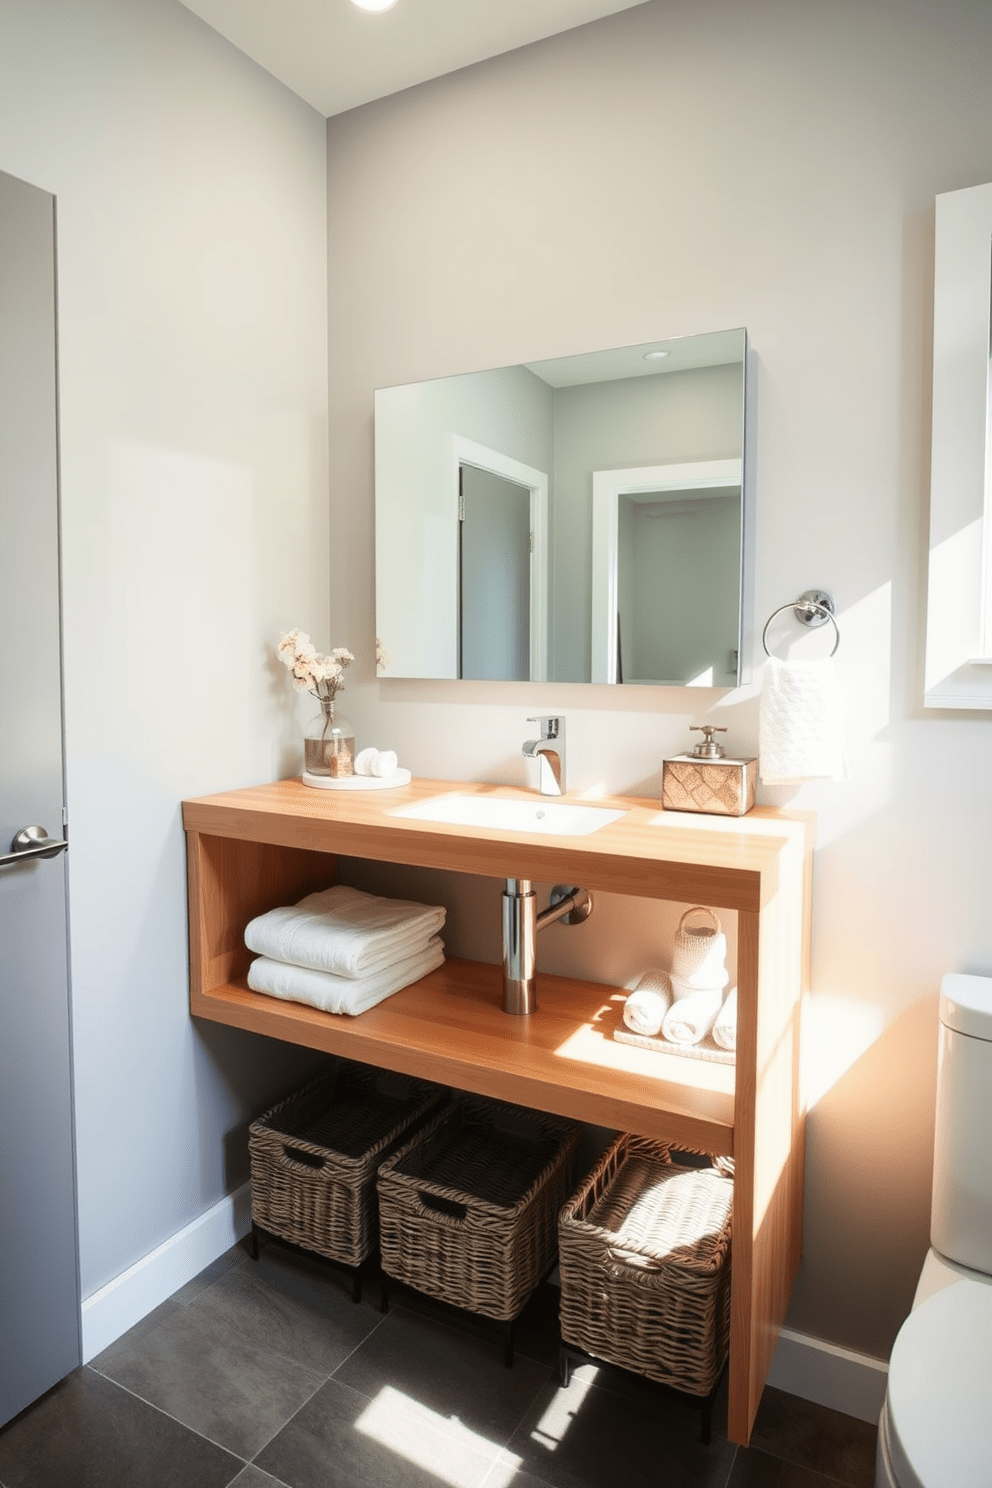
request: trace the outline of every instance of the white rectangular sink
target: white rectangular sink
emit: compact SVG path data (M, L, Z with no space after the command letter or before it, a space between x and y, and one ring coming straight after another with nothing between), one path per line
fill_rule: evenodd
M533 801L514 798L453 793L439 796L390 812L395 816L439 823L553 835L578 836L592 833L625 815L623 810L562 802L536 796Z

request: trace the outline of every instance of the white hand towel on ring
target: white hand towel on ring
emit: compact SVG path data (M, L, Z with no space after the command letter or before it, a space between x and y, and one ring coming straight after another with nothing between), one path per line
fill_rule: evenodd
M845 757L842 700L833 658L787 661L770 656L764 665L759 710L759 774L764 783L782 783L821 778L843 780L851 778Z
M664 1019L672 1000L671 985L667 973L659 970L648 970L640 976L626 1000L623 1010L623 1021L632 1032L653 1038L660 1032Z

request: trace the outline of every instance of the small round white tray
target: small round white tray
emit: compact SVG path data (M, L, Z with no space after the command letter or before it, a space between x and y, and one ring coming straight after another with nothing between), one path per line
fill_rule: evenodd
M396 788L408 784L412 777L409 769L399 768L392 776L384 777L353 775L339 778L312 775L304 771L302 775L302 783L313 788L337 790L368 790Z

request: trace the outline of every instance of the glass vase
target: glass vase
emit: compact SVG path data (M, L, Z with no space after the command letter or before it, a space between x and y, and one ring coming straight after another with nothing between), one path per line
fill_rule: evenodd
M304 735L305 771L311 775L338 778L350 777L354 772L354 730L349 721L337 710L333 699L320 699L321 711L307 726Z

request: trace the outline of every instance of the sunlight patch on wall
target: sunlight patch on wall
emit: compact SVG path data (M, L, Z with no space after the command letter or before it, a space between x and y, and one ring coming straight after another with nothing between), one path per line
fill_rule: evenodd
M807 1109L811 1109L847 1072L882 1034L884 1021L881 1005L828 994L815 994L808 999L803 1011L802 1045L802 1086Z
M509 1488L521 1466L521 1459L502 1450L498 1463L492 1461L499 1445L475 1432L455 1417L445 1417L390 1386L384 1386L357 1419L355 1425L358 1431L451 1488L470 1488L481 1480L480 1467L492 1462L486 1482L487 1488Z

